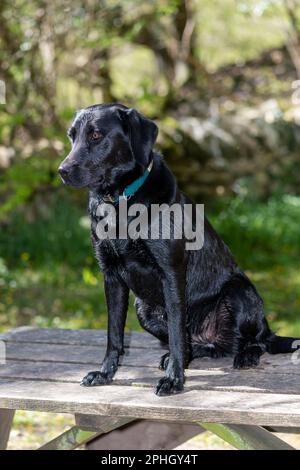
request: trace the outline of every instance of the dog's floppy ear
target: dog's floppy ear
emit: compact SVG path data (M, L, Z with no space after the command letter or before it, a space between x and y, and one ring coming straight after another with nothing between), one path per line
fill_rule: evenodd
M146 118L141 114L132 108L130 109L122 110L122 115L123 121L126 126L130 141L133 153L137 161L143 165L143 166L147 167L149 163L149 156L152 149L156 140L158 133L158 128L154 122Z

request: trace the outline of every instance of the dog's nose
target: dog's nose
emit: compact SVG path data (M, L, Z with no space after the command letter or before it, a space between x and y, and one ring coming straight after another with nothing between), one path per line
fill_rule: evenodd
M62 177L66 177L68 174L68 169L66 167L62 166L61 165L58 169L58 171L61 176Z

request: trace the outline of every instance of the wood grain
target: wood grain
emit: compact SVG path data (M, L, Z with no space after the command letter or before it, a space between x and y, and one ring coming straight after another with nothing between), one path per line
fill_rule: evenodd
M0 339L5 339L8 341L31 343L43 343L66 344L72 345L105 346L107 334L105 330L96 330L88 329L82 330L60 329L25 327L20 327L6 333L2 334ZM139 332L133 331L131 332L126 332L124 337L125 347L131 347L147 349L150 347L153 348L161 349L161 343L155 338L147 332Z
M300 426L300 395L281 394L247 393L204 390L188 390L181 394L168 397L157 397L152 390L145 388L112 385L99 387L84 388L76 384L53 382L17 380L8 380L0 379L0 407L7 408L78 414L96 414L106 416L126 417L191 422L198 421L209 422L253 424L274 426L279 423L284 426Z
M67 344L43 343L32 343L15 341L10 340L6 342L6 355L8 360L21 361L31 361L41 363L45 361L59 363L94 364L95 367L102 362L105 352L105 346ZM162 348L139 348L131 347L125 350L125 355L121 358L120 363L127 366L148 367L157 367L161 356L166 350ZM300 375L300 366L292 363L291 354L285 354L275 355L264 354L261 359L261 364L255 369L259 371L266 371L274 373L282 373L296 375ZM225 358L216 359L206 358L196 359L190 363L189 369L222 370L232 370L233 357L227 357Z
M70 345L39 343L32 343L6 342L6 354L7 360L24 360L34 361L40 363L44 361L59 363L94 364L94 368L102 362L105 352L105 348L96 346ZM125 355L120 358L120 364L136 366L150 367L157 366L163 351L158 349L139 349L132 348L125 350Z
M239 371L232 368L232 358L213 359L205 358L194 360L186 372L187 379L184 393L176 396L166 397L158 397L154 395L153 388L156 382L164 373L157 368L161 356L165 351L156 339L145 333L134 333L126 335L126 352L121 361L121 365L112 385L92 388L79 387L79 382L88 371L97 369L105 354L106 332L87 330L69 330L21 328L1 336L6 341L7 363L0 366L0 408L11 409L22 409L108 416L166 420L183 422L194 421L263 425L300 426L300 366L291 362L291 354L272 356L265 354L262 358L260 366L256 369Z
M11 409L0 409L0 450L4 450L6 449L14 416L15 410Z
M299 375L286 374L283 370L275 374L260 370L235 370L231 368L227 370L195 369L186 369L186 382L185 386L186 390L211 390L236 391L252 393L255 392L267 393L300 394L300 386ZM53 362L9 361L5 366L0 367L0 378L14 379L39 380L56 382L79 383L84 375L89 371L95 369L96 365L92 363L88 364L58 363ZM158 379L163 376L163 372L156 367L142 367L120 366L114 378L114 385L120 385L154 387Z

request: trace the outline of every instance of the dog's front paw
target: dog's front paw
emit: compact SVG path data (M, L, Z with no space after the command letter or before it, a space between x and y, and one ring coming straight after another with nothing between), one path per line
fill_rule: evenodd
M106 374L100 371L91 371L83 378L80 384L80 385L85 386L97 386L104 385L108 384L112 382L112 378L110 377Z
M166 353L161 357L159 365L159 369L162 370L166 370L168 366L170 354L168 351L167 353Z
M168 376L164 377L159 380L155 389L155 394L159 396L165 396L182 392L184 388L184 380L180 379L172 379Z

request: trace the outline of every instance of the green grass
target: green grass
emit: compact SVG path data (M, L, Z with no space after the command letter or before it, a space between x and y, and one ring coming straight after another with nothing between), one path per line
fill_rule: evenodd
M103 275L96 270L86 267L75 270L67 265L52 264L37 268L26 267L11 270L7 276L1 278L0 293L0 326L2 330L16 326L29 324L40 327L89 328L106 328L106 308L103 289ZM128 324L130 329L137 329L138 325L133 306L132 297L128 314Z
M224 203L219 207L215 207L211 220L218 231L231 249L240 265L253 281L264 300L265 304L266 315L272 328L280 334L300 336L300 273L299 269L300 257L300 246L299 242L300 226L300 197L288 195L278 195L265 202L259 202L254 200L237 198Z
M0 233L0 329L4 330L20 325L28 324L41 327L96 328L106 328L107 315L103 289L103 278L97 267L90 244L88 222L85 211L71 201L60 196L51 198L47 211L38 209L31 221L26 220L22 213L15 214L10 223L3 227ZM300 335L300 273L299 269L300 253L299 235L300 229L300 197L284 196L277 196L265 203L237 198L222 202L207 211L211 221L231 249L239 263L255 283L265 302L267 316L273 328L281 334ZM140 329L131 299L127 324L127 329Z
M8 444L8 450L14 450L18 449L27 450L33 450L38 448L69 429L74 425L74 415L50 413L17 410L15 415L11 432Z

